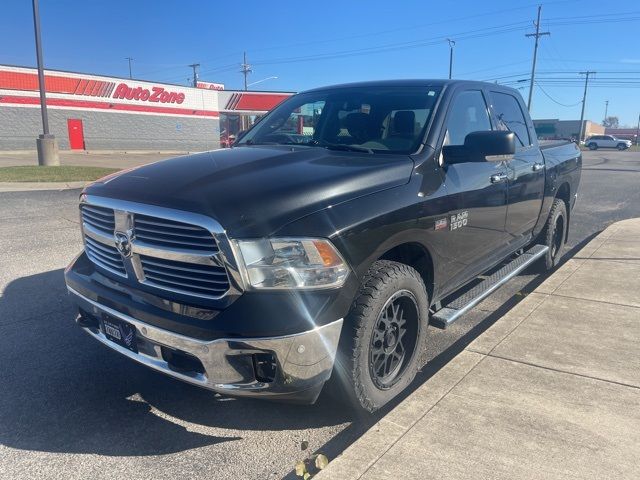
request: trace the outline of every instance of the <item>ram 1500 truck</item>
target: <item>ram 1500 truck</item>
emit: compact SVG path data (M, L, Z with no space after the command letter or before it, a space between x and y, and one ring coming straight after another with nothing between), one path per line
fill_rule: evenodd
M514 275L535 262L542 269L553 269L561 255L579 185L582 160L578 146L569 142L541 146L519 92L496 84L466 81L409 80L359 83L317 89L297 94L280 104L228 149L195 154L119 172L97 181L81 193L79 205L85 250L65 269L67 288L78 307L77 324L98 341L135 361L181 380L225 394L314 403L327 380L338 388L332 390L364 410L375 411L407 387L421 366L433 327L444 328Z

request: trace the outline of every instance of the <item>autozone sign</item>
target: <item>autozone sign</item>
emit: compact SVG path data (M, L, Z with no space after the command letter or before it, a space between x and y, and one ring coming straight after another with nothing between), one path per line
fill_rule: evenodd
M184 102L185 98L185 94L181 92L175 92L167 90L163 87L158 86L154 86L150 89L141 87L131 87L125 83L120 83L116 88L113 94L112 98L117 99L122 99L142 101L146 102L180 104Z

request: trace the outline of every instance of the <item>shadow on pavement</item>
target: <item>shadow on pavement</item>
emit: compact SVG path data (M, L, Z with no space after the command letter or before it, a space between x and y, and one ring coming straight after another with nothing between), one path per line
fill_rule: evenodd
M224 398L212 392L182 383L147 369L98 344L74 325L75 310L67 298L61 269L18 279L9 284L0 300L0 385L4 392L0 396L0 444L19 449L52 452L85 453L112 456L137 456L166 454L241 439L242 431L304 429L348 422L349 418L327 400L313 406L286 405L253 400ZM211 429L229 429L228 435L209 435Z
M428 363L405 394L375 415L356 416L348 409L339 407L325 394L312 406L287 405L247 399L232 399L174 380L140 366L98 344L82 332L74 323L75 310L67 298L61 269L15 280L8 285L0 301L0 382L3 392L0 396L0 444L19 449L52 452L85 453L112 456L138 456L166 454L242 439L242 431L265 430L300 430L351 422L349 426L318 450L334 458L384 415L442 367L543 281L547 275L536 276L518 295L511 297ZM565 260L573 256L594 234L565 254Z

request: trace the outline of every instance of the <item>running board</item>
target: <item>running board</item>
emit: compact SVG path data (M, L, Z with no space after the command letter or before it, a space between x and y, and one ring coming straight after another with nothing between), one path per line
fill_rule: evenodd
M443 308L434 313L431 318L430 323L435 327L443 329L455 321L468 311L479 303L506 282L517 275L528 266L546 254L549 248L547 245L536 245L504 266L490 276Z

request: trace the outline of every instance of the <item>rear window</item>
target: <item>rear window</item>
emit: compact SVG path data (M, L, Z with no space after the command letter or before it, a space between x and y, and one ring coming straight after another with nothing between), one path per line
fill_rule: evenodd
M494 111L498 121L497 126L499 130L506 130L514 132L517 138L518 143L522 146L527 146L531 145L531 141L525 116L521 108L518 100L513 95L491 91L491 98Z

